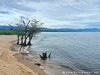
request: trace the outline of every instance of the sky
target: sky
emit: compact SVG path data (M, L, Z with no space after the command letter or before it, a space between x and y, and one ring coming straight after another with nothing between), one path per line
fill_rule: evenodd
M5 25L9 23L17 21L16 20L16 18L20 18L18 17L24 16L32 18L32 17L35 18L43 23L44 23L43 27L58 27L75 28L100 28L100 0L0 0L0 25L4 25L5 23Z

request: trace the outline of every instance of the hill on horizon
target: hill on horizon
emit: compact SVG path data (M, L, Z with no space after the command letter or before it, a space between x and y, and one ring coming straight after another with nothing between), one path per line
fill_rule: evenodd
M80 29L68 28L48 28L46 27L44 28L45 27L41 28L41 31L44 32L100 32L100 29L98 28L88 28ZM4 25L0 25L0 29L8 30L9 29L17 29L17 26L10 26Z

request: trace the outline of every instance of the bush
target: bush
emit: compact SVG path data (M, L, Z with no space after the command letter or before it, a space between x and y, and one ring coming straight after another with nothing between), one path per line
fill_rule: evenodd
M0 35L16 35L17 34L16 31L12 30L0 30Z

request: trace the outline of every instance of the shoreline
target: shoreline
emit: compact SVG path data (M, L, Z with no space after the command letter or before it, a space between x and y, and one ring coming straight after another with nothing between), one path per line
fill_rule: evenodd
M48 63L42 60L41 62L40 58L36 58L35 55L31 54L28 55L30 56L24 56L20 54L16 55L15 56L19 62L32 69L33 71L38 72L39 75L91 75L86 73L82 74L82 72L85 72L74 67L70 67L68 64L67 66L60 63L57 63L53 61L53 63L50 62ZM38 66L34 64L37 63L41 64L41 66ZM30 49L29 48L28 46L26 50ZM15 47L16 47L16 45L12 46ZM67 73L68 72L70 73ZM75 72L77 73L74 73Z
M15 41L17 37L14 35L0 35L0 75L41 75L36 71L38 70L34 71L30 68L25 65L26 64L21 63L15 58L16 52L12 51L11 52L11 48L13 45L14 40Z
M74 70L73 70L68 66L70 65L66 66L62 65L62 68L60 65L62 64L53 63L49 63L51 62L47 63L43 63L43 61L39 61L41 60L35 58L34 55L29 54L28 56L25 56L21 54L18 54L15 50L19 49L18 48L18 46L14 44L14 43L16 39L17 38L13 35L14 36L10 35L11 36L7 35L1 35L0 40L1 41L0 45L1 43L0 60L1 65L0 70L0 75L86 75L88 74L68 74L64 73L64 71L67 72L74 72ZM40 63L41 65L42 66L38 66L34 63ZM14 73L14 72L18 72L15 74ZM4 65L1 64L3 63ZM3 68L1 67L4 66ZM8 64L9 62L9 66ZM64 67L66 68L63 68Z
M36 63L40 63L36 61L35 61L33 57L32 58L31 54L25 55L21 55L23 54L18 53L17 52L19 48L19 47L20 46L15 44L16 41L14 41L10 49L12 51L16 52L16 54L14 56L17 60L18 62L23 64L27 67L29 68L34 72L38 73L38 75L48 75L40 68L41 67L34 64ZM26 51L27 49L29 47L26 47Z
M49 75L92 75L90 74L89 73L79 69L71 66L72 65L67 64L69 65L65 65L56 61L52 60L47 60L47 62L46 63L42 62L43 64L44 69L45 67L44 72L47 73ZM41 61L38 59L40 58L36 56L35 59L36 57L37 61ZM33 50L33 52L34 52L34 51ZM36 55L37 55L37 54L36 53ZM34 55L33 54L33 56L34 56Z

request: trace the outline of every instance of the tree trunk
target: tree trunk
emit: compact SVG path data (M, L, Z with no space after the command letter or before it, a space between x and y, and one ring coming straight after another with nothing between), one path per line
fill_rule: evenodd
M17 35L17 45L19 45L19 37L21 36Z
M27 27L26 25L25 32L25 36L24 34L25 38L23 39L25 39L23 44L25 45L23 46L27 46L26 42L27 40Z
M19 45L23 45L23 34L21 37L21 44Z
M27 45L31 46L32 44L31 45L31 41L30 38L27 44Z
M33 34L32 32L29 36L29 40L27 44L27 45L31 46L32 45L31 42L33 35Z

